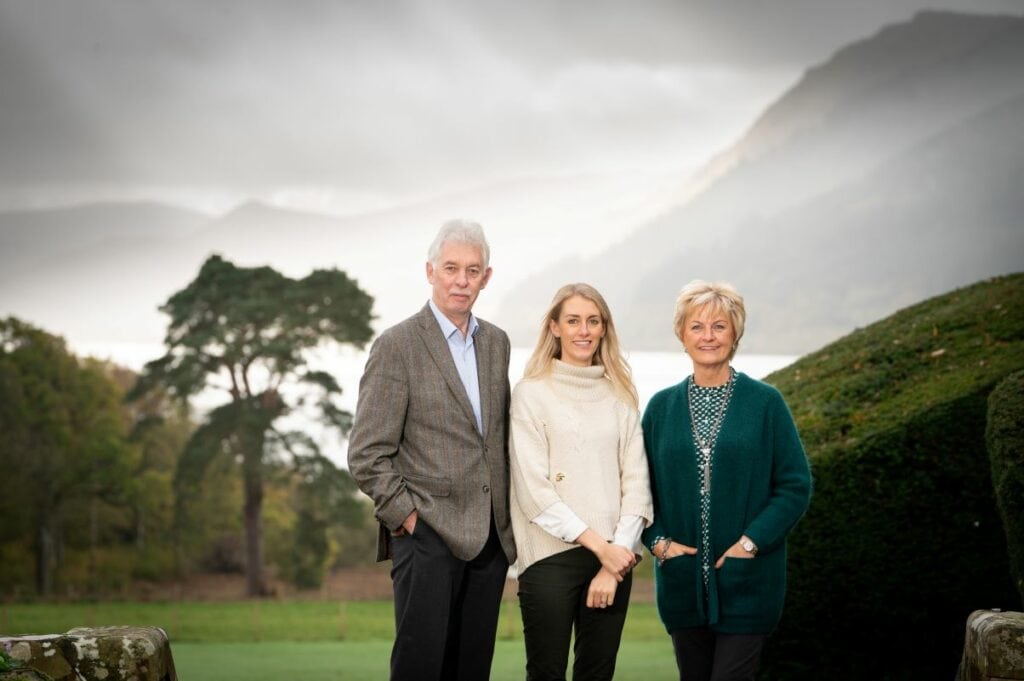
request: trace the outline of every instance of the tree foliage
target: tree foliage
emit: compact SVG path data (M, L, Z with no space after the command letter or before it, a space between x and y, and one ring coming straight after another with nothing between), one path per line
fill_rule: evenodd
M126 442L127 427L117 386L107 376L102 365L94 361L80 361L68 351L63 340L16 319L0 320L0 433L0 467L4 472L4 494L0 496L0 509L5 520L0 531L0 540L26 538L35 558L35 588L44 596L53 593L55 573L69 538L97 547L98 518L104 504L122 506L136 461L135 452Z
M226 400L211 410L190 439L179 462L175 478L180 507L212 461L224 455L236 459L243 479L247 585L251 596L264 593L261 513L267 467L284 457L298 460L321 455L314 441L300 434L279 431L276 426L280 418L299 407L311 407L323 424L346 432L352 417L336 404L341 388L330 375L309 366L308 352L327 343L362 345L371 338L372 298L339 269L315 270L303 279L291 279L269 267L242 268L215 254L206 260L196 278L160 308L170 319L165 339L166 354L148 364L131 397L139 397L160 389L183 401L207 391L223 391ZM335 470L333 478L344 474Z

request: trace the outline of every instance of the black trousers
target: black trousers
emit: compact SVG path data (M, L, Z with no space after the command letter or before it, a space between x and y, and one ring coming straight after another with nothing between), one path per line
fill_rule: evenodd
M768 635L725 634L717 633L706 627L684 628L670 632L679 673L680 681L755 681L760 662L761 653Z
M490 676L500 604L509 565L492 522L490 537L480 554L468 562L454 556L437 533L420 518L413 534L392 538L393 561L391 572L395 603L396 638L391 657L391 681L486 681Z
M612 680L631 590L632 572L617 587L612 607L605 608L587 608L586 603L589 584L601 567L599 560L586 548L577 547L534 563L519 576L519 597L523 623L526 652L527 681L565 681L571 635L575 632L573 674L574 681L603 681Z

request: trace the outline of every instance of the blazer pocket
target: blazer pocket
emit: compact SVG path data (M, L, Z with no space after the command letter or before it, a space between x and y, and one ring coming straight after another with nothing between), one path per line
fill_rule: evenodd
M407 486L412 492L423 495L434 497L448 497L451 493L451 483L450 478L415 475L407 475L403 476Z

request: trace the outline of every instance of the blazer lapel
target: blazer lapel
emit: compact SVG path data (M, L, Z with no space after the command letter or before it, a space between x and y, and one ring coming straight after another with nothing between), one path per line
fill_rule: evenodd
M470 420L476 431L476 419L466 391L459 376L447 342L428 304L421 313L420 317L421 337L431 358L442 374L450 390ZM478 376L482 374L478 365Z
M489 341L489 337L483 324L480 324L474 340L474 347L476 355L480 395L481 413L483 433L486 438L492 421L490 409L491 401L491 390L492 382L491 371L493 355L493 348Z

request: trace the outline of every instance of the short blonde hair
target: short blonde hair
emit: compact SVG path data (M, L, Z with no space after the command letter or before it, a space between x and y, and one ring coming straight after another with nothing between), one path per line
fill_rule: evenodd
M675 335L682 343L684 336L684 329L687 319L698 310L706 308L726 313L731 320L735 334L735 340L729 356L730 361L735 354L745 327L745 307L743 298L732 285L726 282L712 282L696 279L691 281L682 288L676 302L673 322Z
M610 309L602 295L593 287L584 283L572 283L561 287L556 293L542 320L538 340L524 370L524 378L539 378L550 372L553 360L561 357L561 344L551 331L549 322L558 320L565 301L577 295L594 303L598 309L605 327L605 334L592 361L605 368L605 374L611 382L615 391L628 403L637 409L639 405L639 397L632 379L631 369L622 352Z

